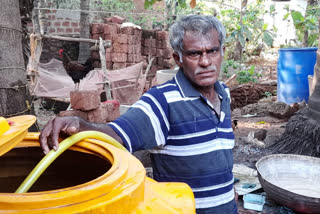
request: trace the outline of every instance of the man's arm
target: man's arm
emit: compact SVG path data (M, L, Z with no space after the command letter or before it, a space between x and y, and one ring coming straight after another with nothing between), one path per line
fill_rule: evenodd
M67 135L69 136L82 131L89 131L89 130L102 132L112 137L120 143L123 144L121 137L107 124L101 123L92 123L84 120L79 117L55 117L49 121L45 126L41 132L39 140L40 140L40 146L46 155L51 149L57 150L59 144L58 139L61 134Z

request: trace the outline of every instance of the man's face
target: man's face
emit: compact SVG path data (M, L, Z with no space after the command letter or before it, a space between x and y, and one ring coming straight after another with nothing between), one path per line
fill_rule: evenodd
M212 86L218 79L220 71L222 60L223 59L218 38L218 34L216 30L212 30L206 36L193 33L189 31L185 33L183 43L184 47L184 51L182 53L182 62L180 62L178 54L174 53L174 58L179 67L183 69L184 73L190 81L194 84L199 87L203 87Z

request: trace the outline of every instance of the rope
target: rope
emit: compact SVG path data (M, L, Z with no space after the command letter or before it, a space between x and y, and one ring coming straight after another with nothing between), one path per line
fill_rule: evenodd
M31 111L31 107L35 104L34 103L35 98L33 98L31 102L31 105L28 100L25 101L26 103L27 108L24 110L20 112L14 113L15 114L1 115L4 117L9 117L21 115L25 113L26 112Z
M17 31L21 33L22 33L24 32L20 29L13 28L6 26L1 26L0 24L0 28L12 30Z
M80 12L97 13L105 13L109 14L107 13L116 14L122 14L139 15L146 15L144 14L149 15L151 13L153 14L151 15L159 15L163 16L163 13L152 13L154 12L147 13L141 13L127 12L111 11L103 11L87 10L82 10L78 9L74 10L66 9L50 8L35 8L33 9L44 10L55 10L59 11L76 12Z
M21 67L1 67L0 70L9 69L19 69L25 71L26 71L26 69Z
M27 83L26 85L17 86L5 87L0 87L0 89L12 89L18 91L19 88L22 88L27 87Z

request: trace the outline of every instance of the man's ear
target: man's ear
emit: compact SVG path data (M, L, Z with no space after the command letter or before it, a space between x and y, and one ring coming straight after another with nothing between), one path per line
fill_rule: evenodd
M176 64L181 68L182 68L182 63L180 62L180 58L178 53L174 52L173 54L173 58L174 58Z

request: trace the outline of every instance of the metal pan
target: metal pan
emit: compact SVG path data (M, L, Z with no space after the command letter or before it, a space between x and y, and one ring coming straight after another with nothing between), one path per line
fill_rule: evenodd
M261 158L256 164L259 180L264 190L269 197L281 205L288 207L295 211L305 213L320 213L320 158L299 155L285 154L274 154L276 155L271 155Z

